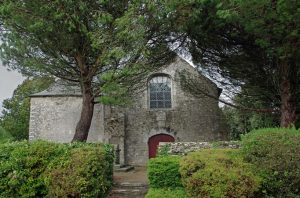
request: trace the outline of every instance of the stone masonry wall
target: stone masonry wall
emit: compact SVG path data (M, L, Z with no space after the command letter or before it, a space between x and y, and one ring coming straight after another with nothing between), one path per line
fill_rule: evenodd
M160 134L167 134L175 138L175 142L198 142L224 140L228 139L228 130L223 124L223 118L216 100L206 97L196 98L182 89L179 80L179 73L184 70L194 75L198 75L201 83L207 87L211 95L218 97L219 91L216 85L197 73L195 69L182 59L177 58L174 62L158 72L167 75L171 78L172 100L172 108L168 109L150 109L148 97L149 94L148 89L143 90L134 96L134 100L131 106L126 108L105 106L99 104L95 105L93 120L87 141L110 143L118 146L120 150L120 164L145 165L149 159L148 141L152 136ZM31 105L29 135L29 140L42 139L59 142L70 142L74 135L76 125L79 119L82 100L80 96L44 96L40 95L31 98ZM145 81L144 87L147 88L147 81Z
M162 142L159 144L158 151L160 153L165 152L163 153L167 153L171 155L184 155L190 152L197 151L202 149L217 148L230 148L235 149L240 148L240 145L238 141L221 141L219 142L176 142L172 143Z
M70 142L73 137L75 132L75 128L80 116L81 108L81 104L82 100L81 97L55 97L32 97L31 100L30 123L29 128L29 140L41 139L58 142ZM88 141L94 142L96 141L107 142L107 134L104 133L103 109L103 105L95 105L94 114L88 138Z
M148 141L150 137L159 134L167 134L175 138L175 142L205 141L228 140L227 128L222 125L222 119L221 112L218 106L217 101L206 97L200 98L196 98L181 89L180 83L178 80L178 75L180 71L185 70L193 74L198 74L188 63L178 58L175 62L170 65L158 73L168 74L172 80L172 108L168 109L149 109L148 90L136 96L136 101L125 113L125 160L127 164L138 165L144 165L147 163L149 154L148 147ZM218 88L213 84L208 82L207 79L202 78L202 83L206 83L213 95L218 96Z

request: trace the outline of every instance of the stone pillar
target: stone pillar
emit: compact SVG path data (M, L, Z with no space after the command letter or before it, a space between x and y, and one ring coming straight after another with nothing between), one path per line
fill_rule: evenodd
M121 136L119 142L120 154L119 152L120 156L119 154L120 165L125 165L125 149L124 138L125 137Z
M117 161L114 163L119 163L118 165L122 166L125 165L125 145L124 141L125 131L125 118L124 114L121 110L120 108L106 107L109 110L104 113L106 113L105 118L105 123L104 125L105 129L105 133L109 134L109 143L114 145L115 149L118 149L115 152Z

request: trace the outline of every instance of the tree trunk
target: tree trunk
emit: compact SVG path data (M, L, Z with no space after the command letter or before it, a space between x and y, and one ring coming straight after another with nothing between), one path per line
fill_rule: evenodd
M294 104L292 91L290 79L290 68L288 64L284 62L281 66L280 72L281 78L280 87L281 107L281 111L280 126L283 127L290 127L295 123L296 117L296 113L295 115L296 109L295 104Z
M80 119L76 126L76 130L72 142L77 141L85 142L87 139L92 120L93 116L94 108L93 96L91 82L84 82L82 86L82 106Z

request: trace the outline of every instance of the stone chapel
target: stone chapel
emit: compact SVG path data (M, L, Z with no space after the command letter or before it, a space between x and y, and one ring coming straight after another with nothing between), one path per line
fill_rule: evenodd
M187 71L193 75L197 75L200 82L205 84L210 90L210 94L217 98L220 96L220 90L215 84L205 77L200 74L196 69L183 59L176 57L173 62L163 68L158 72L149 74L148 79L144 83L146 87L134 97L132 104L126 108L122 107L99 104L95 105L94 114L88 138L89 142L100 142L114 144L117 151L117 163L131 165L145 165L149 158L155 157L157 146L160 142L188 142L207 141L228 140L228 131L221 111L218 106L218 101L208 97L202 97L198 98L183 90L178 79L180 71ZM40 139L58 142L71 142L75 131L75 127L79 119L81 108L81 97L80 88L72 86L68 87L57 82L46 90L31 96L29 139L32 140Z

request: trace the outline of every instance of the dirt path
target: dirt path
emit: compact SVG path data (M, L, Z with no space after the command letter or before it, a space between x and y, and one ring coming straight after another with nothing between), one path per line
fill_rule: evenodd
M147 174L146 171L146 167L135 167L134 169L128 172L114 172L114 181L119 183L126 182L139 182L141 183L148 184Z

